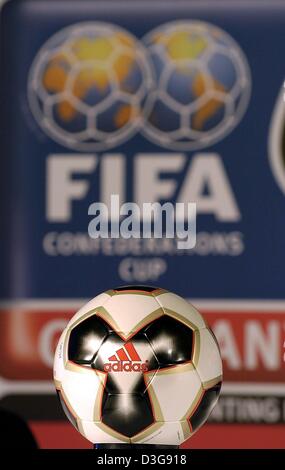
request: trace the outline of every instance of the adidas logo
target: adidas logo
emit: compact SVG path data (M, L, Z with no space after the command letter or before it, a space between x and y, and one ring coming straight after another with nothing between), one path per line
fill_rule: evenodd
M144 372L148 371L148 361L142 362L140 357L134 346L130 341L121 348L116 351L115 354L108 358L109 362L104 365L104 372L110 372Z

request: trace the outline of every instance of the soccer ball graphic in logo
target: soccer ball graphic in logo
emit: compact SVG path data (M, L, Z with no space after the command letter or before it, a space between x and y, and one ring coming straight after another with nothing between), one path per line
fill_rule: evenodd
M207 419L219 396L222 378L222 363L216 339L202 317L193 306L177 295L161 289L142 286L129 286L108 291L96 297L83 307L71 320L63 332L56 349L54 367L54 379L62 405L68 418L83 436L93 443L179 445L193 434Z
M239 46L227 33L212 25L197 21L189 21L181 22L177 21L160 26L148 34L144 39L144 43L150 51L156 76L156 88L149 94L146 104L147 124L144 130L146 137L159 145L174 149L192 150L208 146L224 137L237 125L246 110L250 94L250 73L246 59Z
M46 133L56 141L67 147L78 150L100 150L115 146L131 136L139 127L142 116L141 105L152 82L152 74L142 45L126 31L116 26L97 22L89 22L75 25L67 28L54 35L42 48L37 55L31 69L29 79L29 100L31 109L37 121Z

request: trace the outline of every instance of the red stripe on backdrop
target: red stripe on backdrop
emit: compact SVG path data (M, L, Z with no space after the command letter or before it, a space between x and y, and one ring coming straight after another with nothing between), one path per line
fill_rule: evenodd
M201 449L205 448L228 448L237 449L241 448L246 449L285 448L285 425L279 425L270 426L264 425L211 425L206 425L182 446L184 448ZM85 439L67 422L56 421L52 422L40 422L38 421L29 423L32 430L41 448L60 449L58 448L70 449L74 448L79 449L89 449L94 446Z

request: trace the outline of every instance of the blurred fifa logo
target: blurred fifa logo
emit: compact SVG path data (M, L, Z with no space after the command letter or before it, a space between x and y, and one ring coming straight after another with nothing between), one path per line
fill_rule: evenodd
M126 141L139 132L150 141L160 146L176 150L193 150L207 147L223 138L239 123L248 105L251 85L250 73L246 58L239 46L228 34L215 26L200 21L174 21L160 26L149 33L140 41L128 32L117 26L99 22L79 23L62 30L50 38L39 51L30 70L28 89L30 107L36 120L47 135L65 147L80 151L99 151L114 147Z
M270 124L269 141L269 160L272 171L276 181L279 187L284 194L285 192L285 107L284 88L284 84L278 96L273 112Z

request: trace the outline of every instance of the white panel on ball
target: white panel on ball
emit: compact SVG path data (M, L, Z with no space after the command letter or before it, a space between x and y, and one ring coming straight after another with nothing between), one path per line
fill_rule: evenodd
M55 380L60 382L62 381L65 374L64 357L64 344L67 332L66 328L62 333L56 348L54 360L54 372L53 370Z
M69 328L81 318L82 316L98 307L103 306L110 297L107 293L102 293L92 299L81 308L80 309L72 318L69 323L68 322L67 328Z
M95 444L98 443L102 444L107 443L107 444L118 443L130 443L130 439L124 437L123 435L121 440L118 435L117 437L115 432L106 426L105 426L100 422L95 422L80 420L79 424L80 432L84 435L86 439ZM104 427L105 428L107 432L104 431Z
M162 424L162 426L157 429L151 434L141 439L132 439L132 443L138 444L139 443L143 444L156 445L180 445L185 439L181 423L179 422L167 422Z

